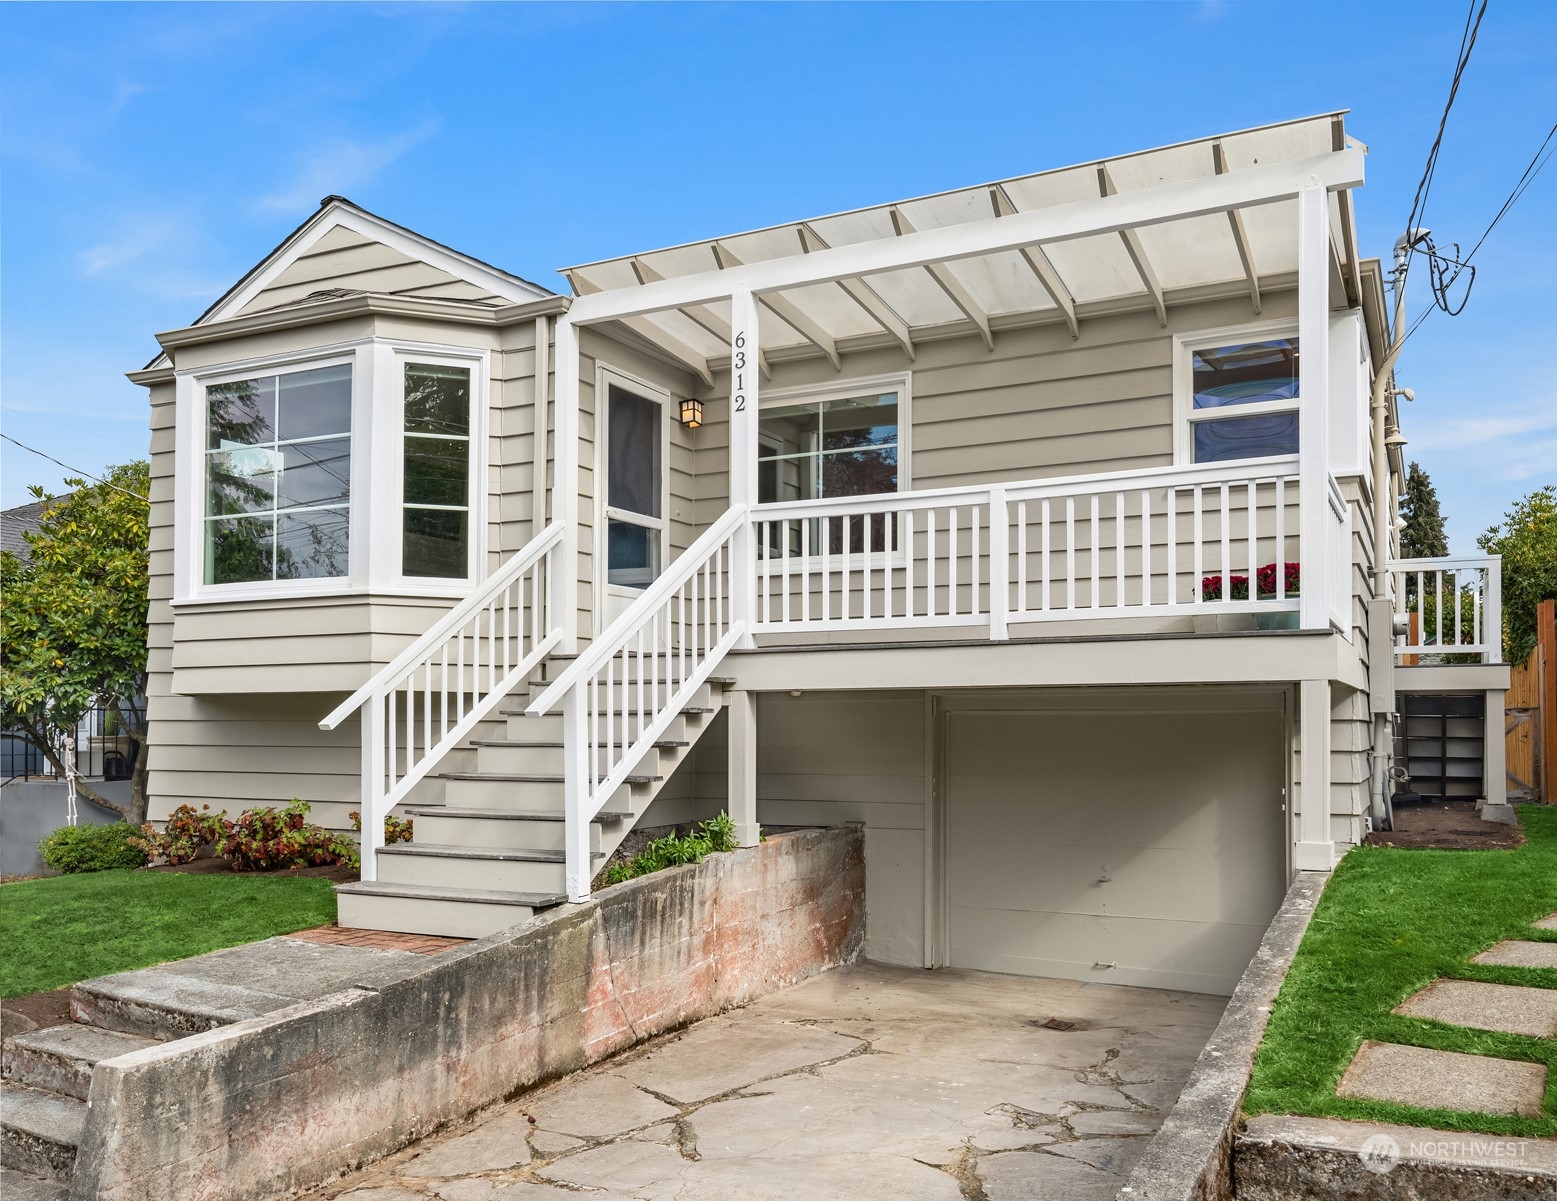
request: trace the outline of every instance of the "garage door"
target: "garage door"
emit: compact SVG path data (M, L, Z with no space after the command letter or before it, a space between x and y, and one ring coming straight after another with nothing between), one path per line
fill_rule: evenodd
M945 721L947 935L952 966L998 972L1229 994L1251 958L1284 893L1283 720L1275 701L1259 699L1225 711L1097 712L949 712Z

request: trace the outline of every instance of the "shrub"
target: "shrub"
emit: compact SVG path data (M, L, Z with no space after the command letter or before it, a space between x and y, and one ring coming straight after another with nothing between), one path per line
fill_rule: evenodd
M120 822L106 825L81 825L57 829L38 844L44 863L63 874L143 867L148 861L146 852L136 844L142 832L136 827Z
M412 841L413 819L401 819L391 815L385 817L385 845L391 845L397 842L408 842ZM348 815L354 829L360 832L362 828L361 812L353 810Z
M218 852L229 860L234 871L268 871L286 868L354 863L358 861L357 851L351 840L342 834L307 823L308 803L295 798L284 810L257 808L244 811L218 844Z
M629 862L612 866L602 873L599 882L602 888L670 867L699 862L712 853L732 851L737 845L734 823L727 812L722 812L714 818L697 824L688 835L682 836L672 833L652 841Z
M127 841L143 850L149 859L161 858L171 865L186 863L195 859L203 848L217 844L232 831L234 825L219 813L211 813L208 803L197 810L191 805L181 805L170 814L161 833L149 822L140 828L140 833Z

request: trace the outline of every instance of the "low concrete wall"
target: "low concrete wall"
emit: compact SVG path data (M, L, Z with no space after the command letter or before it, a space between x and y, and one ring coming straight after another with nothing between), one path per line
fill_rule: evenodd
M761 845L611 887L584 905L558 907L529 925L438 955L378 991L355 989L96 1065L71 1198L125 1201L158 1199L256 1201L313 1186L419 1138L442 1124L601 1059L654 1035L720 1012L857 957L863 941L865 884L862 829L851 826L776 835Z
M13 780L0 787L0 873L7 875L35 875L47 872L37 848L38 842L55 830L67 824L67 791L65 783L34 780ZM78 797L78 825L110 824L122 820L119 814ZM130 798L130 782L93 780L90 787L115 801L127 804Z
M1233 1197L1232 1152L1236 1125L1258 1047L1263 1037L1273 1003L1330 875L1303 871L1296 876L1252 960L1240 980L1214 1032L1198 1058L1176 1104L1118 1196L1119 1201L1229 1201Z

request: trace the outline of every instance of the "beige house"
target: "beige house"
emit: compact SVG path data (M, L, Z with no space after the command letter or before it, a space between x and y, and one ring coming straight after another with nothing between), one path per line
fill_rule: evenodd
M1469 693L1501 706L1496 560L1388 563L1401 469L1383 268L1359 254L1352 206L1367 152L1327 115L567 269L573 296L556 295L333 197L193 325L159 335L163 357L131 377L151 390L153 495L150 789L155 817L185 802L235 810L302 797L328 826L366 812L363 882L339 889L342 924L450 934L484 934L589 893L592 873L629 830L729 812L746 842L765 824L865 823L868 867L868 955L881 960L1224 992L1237 980L1295 871L1327 868L1386 813L1395 690ZM415 817L414 841L384 847L381 820L391 809ZM1484 796L1500 802L1502 770L1487 739Z

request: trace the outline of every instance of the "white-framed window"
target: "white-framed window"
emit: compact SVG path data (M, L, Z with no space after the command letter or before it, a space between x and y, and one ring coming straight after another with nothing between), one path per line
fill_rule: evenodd
M858 379L812 388L786 390L763 397L759 405L757 468L758 504L804 500L841 499L909 490L910 392L907 375ZM829 551L840 554L846 538L852 550L881 550L888 542L896 546L895 525L882 514L870 519L860 516L826 522ZM782 553L780 525L770 525L767 554ZM802 540L798 523L787 523L791 554L799 553ZM821 549L823 522L813 520L809 545Z
M200 578L205 586L247 585L295 580L348 579L351 559L353 361L350 357L321 363L292 364L206 383L204 390Z
M174 604L371 593L458 597L479 576L485 550L485 441L490 371L485 350L370 337L361 341L183 371L176 376Z
M475 532L471 522L475 501L475 430L479 424L472 401L479 372L472 361L404 350L397 354L397 374L401 384L400 527L400 574L406 578L470 579L474 571Z
M1175 337L1175 458L1181 464L1296 455L1299 447L1299 346L1295 321L1251 324Z

